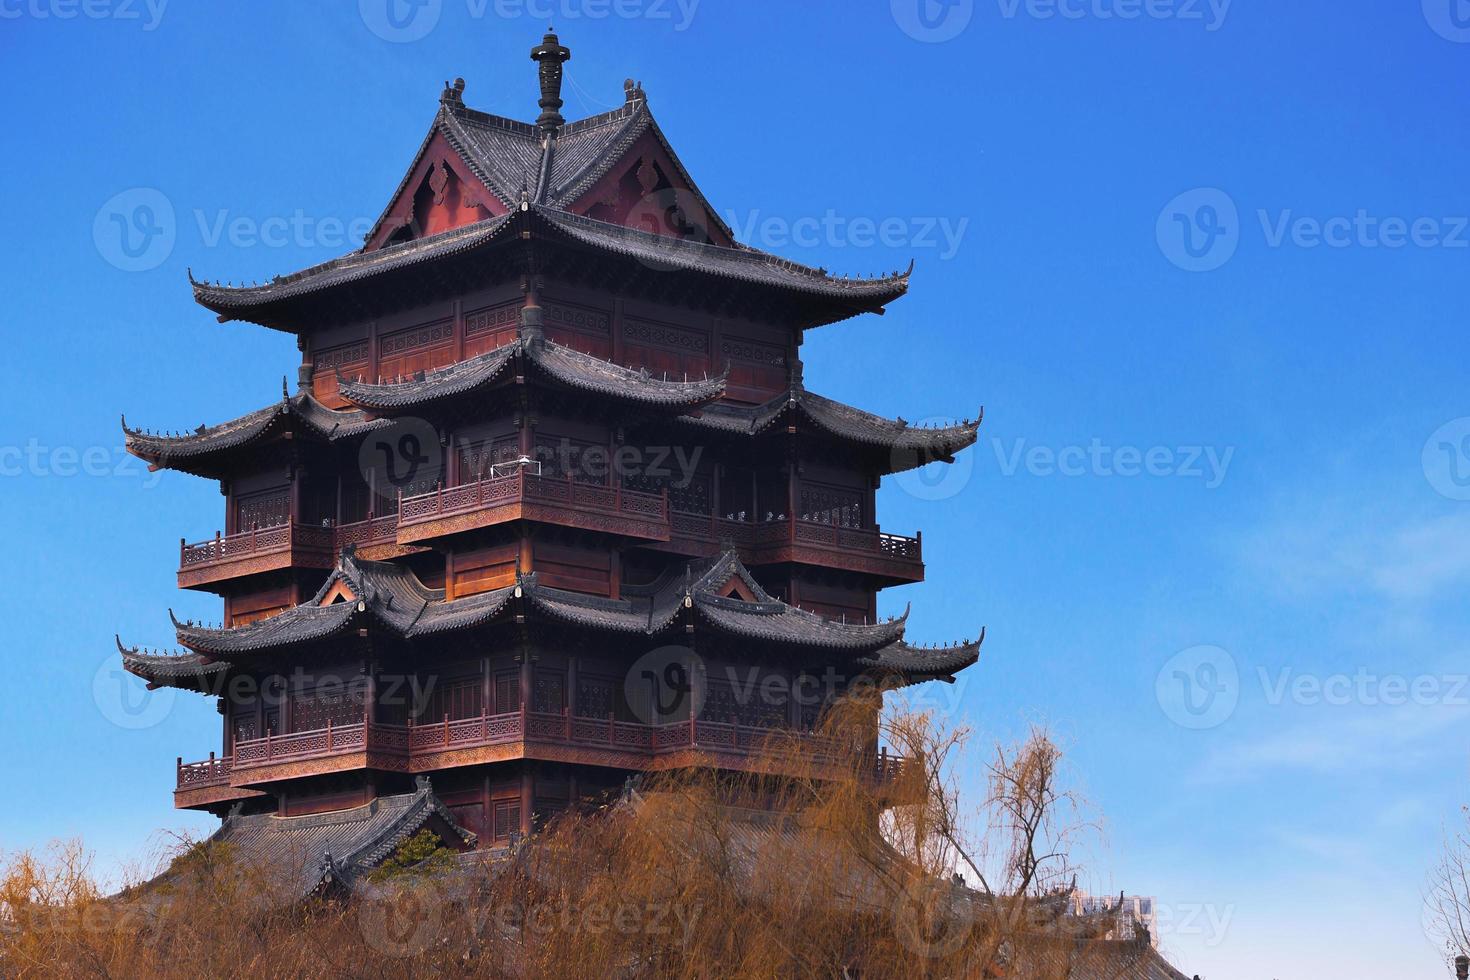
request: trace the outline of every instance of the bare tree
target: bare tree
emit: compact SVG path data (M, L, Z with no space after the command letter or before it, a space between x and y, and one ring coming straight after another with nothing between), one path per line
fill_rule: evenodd
M1440 859L1430 873L1425 899L1426 925L1433 939L1441 944L1447 963L1460 955L1470 955L1470 807L1463 810L1466 820L1459 830L1446 834Z

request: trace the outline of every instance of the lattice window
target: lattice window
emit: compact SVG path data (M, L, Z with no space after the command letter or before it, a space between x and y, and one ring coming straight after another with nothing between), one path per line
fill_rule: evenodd
M602 485L607 485L611 463L607 445L581 440L546 438L538 439L533 457L541 462L542 476L564 479L570 474L574 481ZM589 457L589 450L597 451Z
M495 682L495 714L505 714L519 710L520 704L520 697L519 678L517 672L506 671L496 675Z
M460 445L458 449L458 480L460 484L467 484L490 478L492 465L516 460L519 456L518 440L513 437L493 441L489 440Z
M660 494L667 486L671 510L690 514L709 515L713 506L710 477L698 475L688 479L687 474L676 474L672 477L654 476L639 473L624 476L624 488L652 494Z
M492 807L493 813L492 840L496 843L508 843L514 835L519 835L521 831L521 808L519 799L497 800Z
M565 677L561 672L538 670L535 675L533 689L533 710L540 713L560 713L565 705Z
M862 528L866 526L863 519L863 494L859 491L816 484L803 484L800 493L800 515L802 520L846 528Z
M236 714L233 720L232 735L233 743L255 740L260 737L257 718L255 713L252 709L248 714Z
M727 682L711 680L707 685L701 716L710 721L722 723L736 722L740 716L740 706L733 686Z
M416 721L430 724L443 720L446 716L451 720L456 720L481 717L483 687L480 678L468 678L454 681L440 682L430 691L425 703L416 716Z
M313 731L326 728L329 722L334 726L352 725L362 721L364 716L364 697L361 691L339 691L329 693L309 692L295 695L292 704L292 725L294 732Z
M290 503L289 490L278 489L241 497L236 500L236 532L245 532L255 529L278 526L287 523L290 517Z
M614 682L610 679L594 677L579 677L577 689L577 714L582 717L606 719L616 711L615 689Z

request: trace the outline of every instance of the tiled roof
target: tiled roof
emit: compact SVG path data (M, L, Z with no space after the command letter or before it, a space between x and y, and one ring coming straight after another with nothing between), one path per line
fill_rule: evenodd
M198 653L167 653L144 651L136 647L125 647L119 638L115 637L118 649L122 657L124 669L146 681L150 688L169 687L203 691L214 690L217 683L229 669L229 664L222 662L207 663Z
M462 848L474 847L477 836L459 826L432 790L427 779L420 779L416 793L382 797L360 807L304 816L248 815L231 814L204 844L231 844L232 858L242 866L262 871L280 883L283 897L297 900L330 885L349 888L386 860L402 844L428 825L438 831L444 841Z
M569 237L597 249L623 254L660 269L679 269L693 271L749 283L793 290L830 299L848 300L875 308L900 297L908 290L908 271L875 278L854 278L833 276L823 270L807 266L746 246L727 247L701 241L680 239L601 221L549 207L535 207L538 216Z
M435 400L466 394L496 381L518 351L520 345L512 343L450 365L422 373L409 380L384 383L373 383L345 378L339 374L338 389L342 396L357 405L376 410L388 411L416 406Z
M277 277L264 284L247 286L224 285L195 280L189 275L196 301L207 308L223 314L267 305L468 251L491 242L514 221L516 212L510 213L370 252L357 251L297 272Z
M547 617L586 628L653 636L671 626L683 608L691 609L719 632L744 639L867 655L872 664L900 671L908 659L927 654L895 646L902 638L907 617L871 624L837 622L785 604L766 593L744 567L735 551L670 569L648 586L627 586L618 600L545 587L534 574L521 576L515 586L448 601L443 590L426 588L406 565L362 560L349 550L312 600L269 618L236 627L210 627L174 620L178 642L193 651L222 659L291 648L339 635L355 622L375 621L402 639L413 640L428 635L483 625L498 617L512 599L522 598ZM718 593L734 577L739 577L756 601L724 596ZM948 673L952 657L941 662L924 660L908 673ZM320 605L339 583L358 598Z
M977 662L980 648L984 641L984 629L977 640L936 647L914 646L899 640L871 654L858 659L859 664L881 675L895 676L914 682L929 679L947 679Z
M336 636L357 620L370 618L406 640L487 623L499 614L515 590L507 588L447 602L443 589L429 589L405 566L359 559L350 551L343 555L336 569L310 601L268 618L236 627L210 627L174 620L178 642L194 651L225 657L279 650ZM358 598L320 605L338 584L344 584Z
M891 420L809 391L799 382L786 392L760 405L748 406L723 401L708 406L697 416L684 416L681 420L700 427L741 435L758 435L790 413L798 413L823 431L841 440L886 450L891 454L891 472L899 472L939 460L947 460L976 442L981 420L969 420L953 425L933 428L913 426L903 419Z
M524 337L467 360L417 374L410 379L386 383L371 383L339 379L339 393L361 407L385 411L414 407L437 400L462 395L496 382L512 359L518 355L547 376L568 387L653 407L690 408L718 399L724 392L727 374L695 380L658 378L547 340Z
M308 392L303 392L216 426L201 426L191 432L165 434L130 428L124 419L125 447L130 453L158 466L209 475L220 455L263 440L295 423L304 431L326 440L349 438L392 424L389 420L374 420L360 410L339 411L325 407Z

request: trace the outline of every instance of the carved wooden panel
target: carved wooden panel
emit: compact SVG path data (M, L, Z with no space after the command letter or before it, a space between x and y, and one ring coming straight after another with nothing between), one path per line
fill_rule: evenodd
M339 396L336 376L339 369L343 376L352 379L364 374L368 367L368 345L366 339L321 350L315 353L312 365L313 369L312 388L314 397L329 407L340 408L348 403Z
M541 583L552 587L605 596L610 595L611 577L611 556L606 550L559 545L546 542L536 542L534 556L534 568Z
M515 339L520 320L521 303L517 301L486 308L478 309L464 314L464 356L469 358L506 345Z
M444 366L453 361L453 322L447 319L386 334L379 339L379 353L378 376L385 380L411 376L417 372Z
M788 387L786 350L782 347L745 338L732 336L721 339L721 362L728 362L731 370L728 385L730 397L753 402L763 402Z
M606 359L612 356L610 314L606 311L549 300L543 306L544 329L546 336L557 343Z
M454 557L453 595L457 598L502 588L514 584L516 562L519 555L519 545L515 541L495 546L459 552Z
M651 374L673 378L699 378L723 369L722 365L712 365L710 358L710 338L707 332L631 317L626 319L623 329L623 360L628 366L647 369Z

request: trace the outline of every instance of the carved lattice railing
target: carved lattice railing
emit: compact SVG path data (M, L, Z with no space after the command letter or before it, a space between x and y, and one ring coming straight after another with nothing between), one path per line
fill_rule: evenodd
M208 566L250 557L300 549L308 549L325 552L333 547L333 532L331 528L291 523L285 523L228 535L217 534L211 539L193 543L180 540L180 569L184 570Z

